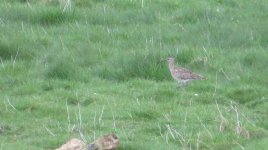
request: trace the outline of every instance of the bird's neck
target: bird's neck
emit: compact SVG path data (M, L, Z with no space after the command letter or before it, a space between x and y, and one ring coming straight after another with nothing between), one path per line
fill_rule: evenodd
M173 69L175 65L174 62L170 62L168 65L170 69Z

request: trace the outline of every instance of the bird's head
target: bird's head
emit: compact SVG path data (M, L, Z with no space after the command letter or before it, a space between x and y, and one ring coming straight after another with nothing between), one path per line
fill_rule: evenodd
M173 57L168 57L167 60L168 64L173 64L175 62L175 58Z

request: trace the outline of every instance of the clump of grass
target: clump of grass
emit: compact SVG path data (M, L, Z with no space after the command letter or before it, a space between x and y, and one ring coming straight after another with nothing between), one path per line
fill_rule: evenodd
M257 56L255 53L251 53L253 54L248 54L242 59L242 63L247 67L251 67L256 65L254 64L258 61Z
M205 17L205 10L200 8L200 7L193 6L198 9L194 9L194 10L190 8L188 8L183 11L179 13L180 15L175 17L175 20L181 23L188 24L195 23L200 19Z
M260 99L259 93L254 90L255 89L249 88L237 88L239 89L234 89L230 92L228 93L228 97L242 104L249 103L252 101L257 100L255 99Z
M156 16L156 10L152 9L136 10L131 10L121 11L115 8L113 8L117 6L108 6L104 8L99 7L95 8L92 8L92 12L90 13L88 18L90 23L94 25L127 25L140 23L141 24L149 24L149 25L157 22L158 20Z
M151 8L152 9L145 9L141 11L135 11L126 13L125 18L126 18L124 23L125 24L133 24L137 22L139 22L143 24L150 24L157 23L158 21L158 20L155 13L157 11L155 10Z
M260 45L267 48L268 46L268 30L267 28L263 28L263 26L267 26L268 25L268 21L267 21L263 23L259 23L257 28L255 32L255 35L258 36L259 34L260 38Z
M17 59L15 60L24 59L31 59L34 54L31 50L27 50L23 48L22 48L24 40L18 39L14 39L14 41L12 41L0 40L0 56L2 60L12 60Z
M83 0L76 0L75 3L76 6L80 8L81 7L91 8L93 6L94 2L92 1L85 0L87 1Z
M0 11L1 13L1 17L15 22L19 20L20 21L33 24L50 25L60 24L62 23L71 22L75 20L76 19L76 15L74 11L70 10L71 11L64 11L62 7L62 10L59 5L49 5L51 6L39 5L33 4L30 8L35 5L37 5L31 9L30 10L28 5L19 5L16 3L14 3L15 7L17 4L18 6L16 9L12 8L2 7Z
M166 66L166 64L165 57L159 53L150 53L146 54L140 53L138 53L133 56L120 56L120 58L117 58L108 63L112 65L106 65L101 68L98 72L98 75L103 78L108 79L120 81L123 81L128 80L133 78L137 78L150 79L159 81L167 79L168 75L168 70Z
M97 64L98 60L99 58L100 60L100 54L98 54L96 50L92 50L91 48L85 49L87 48L84 48L77 50L75 54L74 55L75 59L75 63L80 66L83 67L87 67L91 66L95 64ZM90 46L91 45L87 46L90 47ZM105 55L104 53L103 55Z
M5 19L13 22L23 21L24 22L29 22L34 13L33 9L28 9L30 8L26 6L28 5L21 5L17 3L13 3L9 5L17 6L16 8L12 7L8 8L10 7L4 7L2 6L0 10L0 14L1 18L5 20Z
M10 59L13 55L13 58L16 54L16 50L17 52L16 48L2 41L0 41L0 53L1 59L6 60L6 59Z
M268 55L267 54L265 51L266 50L249 50L247 53L246 51L243 57L242 55L241 61L242 65L247 68L249 69L253 69L257 70L262 71L262 68L266 68L265 67L268 62L268 60L266 59Z
M42 24L43 25L50 25L59 24L67 22L71 22L75 20L75 13L73 12L63 12L61 9L57 8L51 8L47 9L43 9L45 10L39 12L39 13L35 15L32 21L38 23Z
M7 0L5 1L16 3L16 2L21 3L27 3L31 5L32 4L40 4L45 5L43 4L48 5L59 5L59 0Z
M192 62L190 61L192 61L194 57L194 53L196 53L191 49L183 49L185 50L178 51L175 57L176 57L176 59L177 63L182 64L188 64Z
M153 120L154 120L158 118L159 116L159 114L154 110L149 110L143 109L145 110L140 111L142 110L132 110L134 111L130 113L133 115L133 119L138 120L136 121L141 121L148 120L146 121Z
M76 71L77 73L76 66L72 63L71 63L70 59L61 59L54 62L50 65L48 67L46 71L46 76L47 78L64 79L69 80L73 79L77 76Z
M28 0L9 0L9 2L17 2L24 3L30 1Z

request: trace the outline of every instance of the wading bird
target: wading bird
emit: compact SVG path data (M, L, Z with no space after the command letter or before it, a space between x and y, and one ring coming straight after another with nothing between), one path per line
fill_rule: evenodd
M195 80L202 80L206 79L206 78L198 74L192 72L186 69L181 67L177 67L175 64L175 58L173 57L169 57L167 60L169 69L172 77L173 77L173 79L177 81L179 85L180 86L184 86L186 85L188 81Z

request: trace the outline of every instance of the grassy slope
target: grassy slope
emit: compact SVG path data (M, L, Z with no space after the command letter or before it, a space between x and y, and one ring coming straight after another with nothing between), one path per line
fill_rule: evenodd
M268 5L266 1L225 0L197 2L193 0L156 0L144 1L143 8L140 0L89 1L83 0L77 0L71 12L62 12L57 2L43 3L30 0L28 4L18 0L0 2L0 54L1 58L0 71L0 149L54 149L70 138L84 136L85 140L92 141L94 137L113 132L119 136L121 142L120 149L180 149L184 148L203 149L241 149L241 146L250 149L263 149L267 147L268 133L267 73L268 53L268 14L267 16ZM178 89L170 76L163 60L170 54L177 57L178 64L191 69L208 77L206 81L194 82L184 89ZM241 128L241 134L237 135L235 131L237 126L237 112ZM219 128L222 123L224 130L220 133ZM67 107L69 111L69 120L68 122ZM82 119L80 123L79 115Z

